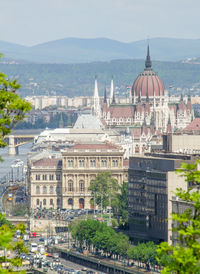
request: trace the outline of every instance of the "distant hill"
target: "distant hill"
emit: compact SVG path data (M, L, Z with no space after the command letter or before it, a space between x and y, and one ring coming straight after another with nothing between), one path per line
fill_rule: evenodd
M137 76L144 68L144 60L113 60L115 61L103 62L96 62L81 64L33 64L23 63L18 64L6 63L0 63L0 70L6 73L10 78L17 78L22 86L19 93L23 96L32 95L65 95L71 97L83 95L92 95L94 88L94 81L95 75L97 75L99 90L99 92L102 96L106 85L109 89L112 76L114 77L114 83L117 91L121 94L126 91L126 87L132 85ZM188 88L195 87L192 93L199 93L200 81L200 66L195 64L187 64L179 62L169 62L153 61L153 69L156 71L163 81L167 90L171 85L174 87L173 94L177 87Z
M2 41L0 41L0 52L4 53L5 57L16 60L22 60L26 62L43 63L61 63L65 64L70 63L85 63L101 61L109 61L117 59L144 59L146 54L147 41L145 40L129 43L121 42L105 38L88 39L72 38L67 38L36 45L31 47L27 47ZM163 38L154 38L149 40L151 54L152 60L169 61L179 61L200 56L200 39L185 39Z

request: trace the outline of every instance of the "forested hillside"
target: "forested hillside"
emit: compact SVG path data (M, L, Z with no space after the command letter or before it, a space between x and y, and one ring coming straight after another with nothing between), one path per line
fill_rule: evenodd
M95 74L97 75L100 95L103 95L105 84L109 87L111 78L113 77L115 86L119 87L120 92L125 91L127 85L131 85L137 76L144 68L144 60L114 60L116 61L104 62L96 62L84 64L5 64L0 64L0 71L3 71L11 77L17 78L23 87L20 92L22 96L29 95L64 95L68 96L91 95L93 92ZM200 65L192 64L184 64L180 62L153 62L153 68L163 80L166 88L172 85L175 87L190 88L193 84L200 83Z

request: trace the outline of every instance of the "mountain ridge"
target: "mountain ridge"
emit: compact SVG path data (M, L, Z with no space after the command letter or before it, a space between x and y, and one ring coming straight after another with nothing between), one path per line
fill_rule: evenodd
M131 42L122 42L104 37L98 38L87 38L89 39L70 37L38 44L33 46L25 46L10 42L0 41L0 52L2 52L6 58L21 60L32 63L56 63L60 64L75 63L85 63L103 61L109 61L117 59L144 59L146 55L147 40L142 40ZM164 61L180 61L188 58L199 57L200 55L200 39L158 38L153 38L149 40L151 57L153 60Z

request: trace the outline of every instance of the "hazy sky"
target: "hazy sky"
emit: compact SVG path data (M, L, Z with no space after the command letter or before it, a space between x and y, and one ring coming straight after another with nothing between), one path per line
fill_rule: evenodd
M61 38L72 37L88 38L105 37L121 41L129 42L147 38L160 37L195 38L200 38L200 18L199 14L200 8L200 0L0 0L0 40L12 42L27 45L32 45Z

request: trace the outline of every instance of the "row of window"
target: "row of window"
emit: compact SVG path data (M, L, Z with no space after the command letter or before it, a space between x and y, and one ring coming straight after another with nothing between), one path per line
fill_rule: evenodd
M52 186L49 187L49 193L48 190L47 186L38 186L37 184L36 189L36 194L53 194L55 192L55 188ZM74 185L73 181L70 180L68 183L68 188L64 190L67 191L68 189L68 192L74 192ZM79 184L79 190L80 192L84 192L85 190L85 183L82 181L80 181ZM56 193L59 194L60 194L60 187L57 186L56 189Z
M81 167L85 167L85 161L86 160L82 159L78 161L78 166ZM74 167L74 160L70 159L67 162L67 166L70 167ZM107 167L107 160L102 159L101 162L101 167ZM96 160L92 160L94 159L90 160L90 167L96 167ZM118 167L118 160L112 160L112 167Z
M74 185L73 181L70 180L68 183L68 192L73 192L74 190ZM79 184L79 190L80 192L84 192L85 190L85 185L84 181L80 181ZM67 189L64 190L67 191Z
M53 181L54 179L54 174L49 174L49 176L46 174L40 175L42 174L36 174L35 179L39 181L40 180L48 181L46 180ZM56 174L56 180L60 180L61 176L60 178L60 174Z
M38 199L36 200L36 204L39 208L40 205L40 207L44 206L48 206L47 202L48 200L47 199L43 199L43 200ZM54 207L54 203L53 199L50 199L49 202L49 206ZM56 201L58 207L59 205L60 207L60 201L59 197Z
M54 203L53 199L37 199L36 202L37 207L47 207L45 206L53 207L55 206ZM85 200L82 198L80 198L79 201L79 208L83 209L85 206ZM69 198L68 201L68 205L73 207L74 203L74 200L71 198ZM56 201L57 207L60 207L61 206L61 202L59 198Z
M49 188L49 192L48 193L47 186L36 186L36 194L42 194L40 193L45 194L53 194L55 192L55 188L54 186L50 186ZM59 194L60 194L60 187L57 186L56 189L56 193Z

